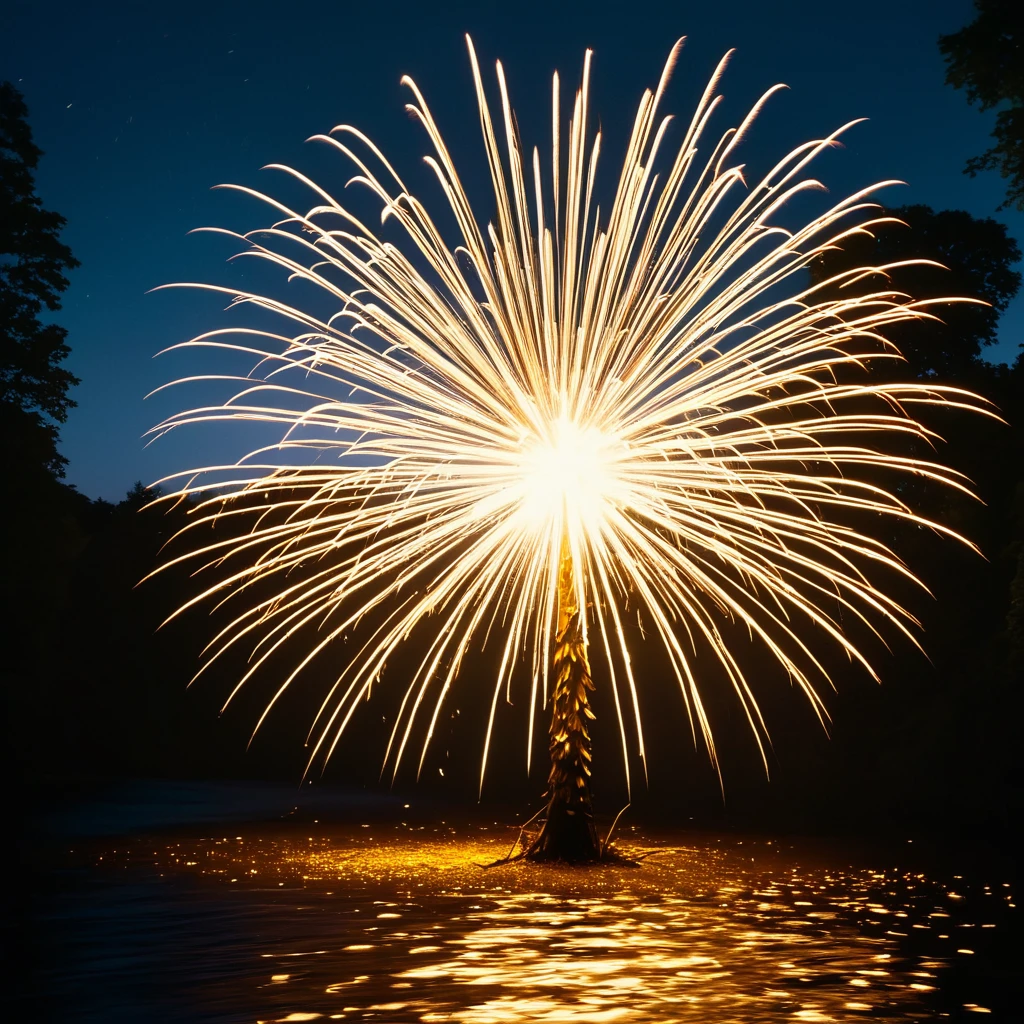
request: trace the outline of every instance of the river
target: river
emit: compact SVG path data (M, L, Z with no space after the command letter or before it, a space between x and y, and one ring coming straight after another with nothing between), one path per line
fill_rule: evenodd
M253 822L260 794L206 803L185 786L191 800L146 797L81 806L50 824L13 922L19 933L19 1020L140 1024L327 1021L428 1022L686 1022L1019 1020L1019 925L1014 878L998 859L932 851L905 841L869 845L767 836L707 835L676 829L623 825L616 843L640 864L571 870L522 864L483 867L506 854L517 830L483 815L452 817L451 811L345 801L308 810L303 821L285 811Z

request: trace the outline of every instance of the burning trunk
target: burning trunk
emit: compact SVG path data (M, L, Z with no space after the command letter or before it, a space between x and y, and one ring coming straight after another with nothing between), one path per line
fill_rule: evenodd
M590 787L591 741L588 726L595 716L590 708L589 693L594 689L583 634L580 603L574 582L572 560L568 546L564 544L560 563L558 622L553 662L554 684L549 742L551 765L548 781L546 817L541 833L526 854L531 859L582 862L599 860L601 852L593 817Z

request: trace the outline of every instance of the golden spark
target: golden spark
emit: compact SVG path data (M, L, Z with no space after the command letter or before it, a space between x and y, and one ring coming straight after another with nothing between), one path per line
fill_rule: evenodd
M976 395L927 382L883 383L865 371L869 363L900 358L883 333L893 323L932 316L927 307L954 299L919 301L891 289L886 273L901 264L852 269L813 285L805 271L821 254L889 220L868 197L880 184L842 200L802 227L783 228L780 211L795 197L821 186L803 174L854 122L792 151L750 187L734 154L774 86L738 126L707 142L724 57L673 151L659 107L682 41L673 49L657 87L642 96L609 206L602 212L596 182L602 134L589 131L590 52L564 130L557 73L553 79L551 152L522 148L501 63L496 65L500 111L494 120L472 42L469 53L496 214L482 229L429 107L413 81L408 110L426 131L434 152L424 159L443 193L455 246L370 138L347 124L316 138L355 165L351 180L381 204L378 230L297 170L273 164L314 193L305 214L255 190L230 185L274 210L272 226L238 236L247 253L318 289L326 315L250 292L198 284L291 325L284 333L259 327L216 329L175 347L224 350L257 363L232 399L169 417L154 433L202 422L243 421L281 425L282 438L230 465L180 474L168 499L194 502L189 532L227 516L253 517L242 533L205 543L169 563L199 557L222 572L184 607L220 597L241 610L209 645L204 669L236 645L251 646L251 664L231 697L298 631L316 627L317 640L279 685L259 723L309 664L362 621L373 624L323 700L312 729L310 764L327 761L394 652L421 626L430 642L406 689L383 763L396 771L420 722L420 768L448 693L466 659L497 632L501 649L481 767L481 783L498 702L526 661L530 716L552 699L564 664L571 708L585 734L590 651L598 653L616 709L627 781L630 745L644 753L639 680L625 642L634 614L666 651L694 731L716 756L696 666L698 651L712 651L739 699L764 757L765 723L721 624L738 623L777 660L825 720L819 689L829 678L805 636L810 626L875 674L839 621L840 614L913 637L914 616L872 581L879 572L917 579L888 545L850 525L874 514L958 536L914 511L886 481L911 474L966 492L959 473L904 452L937 436L911 414L921 406L958 406L994 415ZM552 725L552 751L568 735Z

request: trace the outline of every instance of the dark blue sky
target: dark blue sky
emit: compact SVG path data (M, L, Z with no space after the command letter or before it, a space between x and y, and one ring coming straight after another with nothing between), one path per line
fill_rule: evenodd
M789 84L748 139L742 157L757 167L857 116L869 117L817 171L836 195L887 177L903 178L910 186L889 192L892 204L916 202L1004 219L1017 240L1024 240L1024 216L995 210L1003 195L998 176L969 179L960 172L967 158L986 149L992 121L946 85L936 39L973 19L970 0L865 0L848 6L826 2L728 3L579 2L410 4L399 2L98 4L15 2L0 35L0 78L10 78L25 95L36 140L45 152L37 183L45 204L69 219L65 237L80 261L58 320L69 328L70 368L83 380L62 436L69 480L90 496L118 500L136 479L150 481L172 471L242 453L245 438L182 434L144 450L144 430L195 396L167 394L143 402L145 393L178 374L210 369L155 352L205 329L228 324L219 302L184 290L146 295L155 285L184 279L237 284L222 241L186 232L197 226L255 227L265 221L260 211L210 186L227 181L274 188L262 164L275 161L310 170L330 188L347 172L302 141L345 121L367 130L404 174L428 149L423 133L404 113L400 75L410 73L424 91L461 166L479 167L480 152L463 32L470 31L486 68L503 59L526 144L549 139L550 72L560 69L566 89L574 87L584 47L594 47L594 111L605 129L604 175L612 174L642 88L655 83L668 49L680 34L689 37L664 110L686 116L722 52L739 49L722 87L728 101L722 131L775 81ZM1024 299L1019 298L1004 319L994 360L1012 359L1024 334Z

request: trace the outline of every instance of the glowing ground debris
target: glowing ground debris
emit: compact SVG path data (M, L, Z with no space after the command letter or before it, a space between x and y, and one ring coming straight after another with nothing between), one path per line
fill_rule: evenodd
M305 306L223 286L198 285L257 315L251 326L212 329L177 348L224 351L253 365L245 374L186 378L230 383L234 397L169 417L155 434L199 423L254 423L279 427L281 437L232 464L175 476L168 501L195 501L189 533L234 522L247 526L231 537L203 541L174 561L196 559L217 572L186 606L224 601L236 614L209 645L207 668L233 647L248 648L251 663L231 696L300 631L317 629L317 637L298 652L258 724L312 661L352 637L311 729L310 765L327 760L396 651L422 626L426 653L408 681L384 759L396 772L415 735L422 764L447 696L465 662L489 639L500 650L483 756L485 767L498 699L516 684L528 693L532 737L537 709L550 699L560 553L568 545L585 641L615 701L627 782L632 751L644 755L641 688L626 643L633 621L664 650L687 710L694 739L716 750L695 664L709 653L734 691L763 755L767 729L723 624L734 623L801 688L822 721L828 716L819 691L829 678L807 638L820 637L875 674L842 619L914 639L915 616L889 594L891 580L918 580L880 536L850 524L881 517L964 538L905 504L899 486L910 475L966 492L962 476L908 450L937 436L915 416L923 406L959 407L994 415L976 395L922 380L888 384L866 374L869 364L899 358L884 330L956 299L918 300L892 290L886 272L910 262L852 269L811 285L804 272L821 254L887 221L865 188L797 227L787 225L788 201L821 188L806 169L854 124L800 146L750 182L737 150L775 86L717 140L709 133L724 57L689 121L678 129L659 110L682 42L673 49L656 88L643 93L614 188L606 195L597 175L603 135L591 123L589 51L566 125L558 75L553 78L551 149L526 149L520 139L503 68L497 64L498 106L493 111L473 46L468 49L495 209L492 223L480 223L427 101L411 79L409 111L431 142L426 163L443 196L435 218L365 133L345 124L316 139L355 166L348 205L291 167L272 165L314 197L305 213L254 189L230 186L270 207L271 226L234 237L252 258L285 272ZM360 189L380 226L360 214Z

